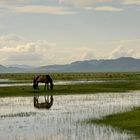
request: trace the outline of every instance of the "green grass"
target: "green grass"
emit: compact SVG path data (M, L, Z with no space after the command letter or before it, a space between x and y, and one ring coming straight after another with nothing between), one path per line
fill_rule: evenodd
M45 94L60 95L81 94L89 94L100 93L107 92L105 93L114 92L126 92L132 90L140 90L140 72L127 73L123 73L119 72L121 73L49 73L53 80L103 80L107 82L99 83L87 83L71 85L55 85L53 91L44 91L44 86L39 86L40 90L37 91L33 90L32 86L22 86L4 87L0 87L0 97L24 96L45 95ZM88 123L95 123L109 125L116 127L123 130L127 130L132 132L136 134L140 137L140 108L135 108L133 111L111 115L106 117L101 120L89 120ZM17 83L26 82L32 82L33 76L37 74L33 73L7 73L9 74L3 73L5 74L0 74L0 79L5 79L18 80L20 81L16 81Z
M46 93L56 95L61 95L78 94L90 94L102 92L126 92L130 90L140 90L140 83L138 82L104 82L102 83L86 83L82 84L68 85L55 85L53 91L44 91L44 86L39 86L40 88L41 89L36 91L34 90L33 90L32 86L23 86L5 87L0 87L0 97L13 96L34 96L35 94L44 95Z
M58 95L77 94L87 94L91 93L108 92L125 92L131 90L140 90L140 73L123 73L119 72L121 73L47 73L50 74L54 81L59 80L103 80L107 82L95 83L89 83L70 85L56 85L54 86L54 90L50 92L51 91L45 91L49 94ZM33 86L19 86L21 87L16 86L14 87L0 87L0 97L13 96L32 96L35 94L39 94L43 95L45 93L42 85L41 90L37 91L34 91L32 87ZM0 79L6 79L17 80L16 83L28 82L32 82L33 76L37 74L33 73L2 73L4 74L0 74ZM42 74L44 73L39 73Z
M102 73L97 72L91 73L93 72L84 73L80 73L81 72L77 73L47 73L47 75L48 74L55 80L140 80L140 72L102 72ZM33 77L35 76L33 75L45 74L46 74L46 73L1 73L0 75L0 79L4 79L21 80L27 80L32 81Z
M138 108L134 108L132 111L121 113L116 114L107 116L101 119L93 120L95 119L88 120L87 122L91 124L95 123L98 124L102 124L111 126L117 128L121 130L125 130L131 132L136 135L140 138L140 107L136 107Z
M107 82L95 83L87 83L71 85L54 85L54 90L52 91L44 91L44 86L39 86L41 90L34 91L36 90L33 90L32 86L22 86L4 87L0 87L0 97L24 96L45 95L45 94L58 95L82 94L89 94L100 93L107 92L105 93L114 92L126 92L132 90L140 90L140 72L127 73L123 73L119 72L121 73L49 73L53 80L103 80ZM133 111L111 115L106 117L101 120L89 120L88 123L95 123L109 125L116 127L123 130L127 130L132 132L136 134L140 137L140 108L135 108ZM0 74L0 79L5 79L18 80L17 83L26 82L32 82L33 76L37 74L33 73L11 73L5 74L7 73L3 74ZM39 73L42 74L44 73Z

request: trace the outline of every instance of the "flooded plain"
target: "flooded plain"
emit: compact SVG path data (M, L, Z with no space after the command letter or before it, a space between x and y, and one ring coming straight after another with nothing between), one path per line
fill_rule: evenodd
M71 95L63 96L65 95L58 96L54 96L54 103L50 110L42 109L38 109L34 108L33 103L33 97L20 97L0 98L0 140L133 140L137 139L131 134L126 133L128 132L123 132L110 127L97 125L93 124L89 124L81 123L85 120L91 118L99 118L113 113L122 112L129 110L136 106L140 106L140 91L135 92L123 93L103 93L84 95ZM40 100L44 100L44 97L40 97Z
M0 79L0 87L4 87L19 86L31 86L34 84L32 83L27 82L20 80L14 80L4 79ZM100 81L94 80L96 81L92 80L90 81L84 80L80 81L82 80L72 81L74 80L70 81L54 81L54 85L67 85L71 84L75 85L75 84L90 83L101 83L106 81ZM39 83L39 85L44 85L44 83Z

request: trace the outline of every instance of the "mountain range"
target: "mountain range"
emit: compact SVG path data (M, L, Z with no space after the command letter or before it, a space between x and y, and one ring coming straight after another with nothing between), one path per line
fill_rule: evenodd
M120 57L122 58L114 59L108 59L94 60L76 61L69 64L61 65L49 65L45 66L35 67L24 65L14 65L6 66L0 65L0 73L14 73L35 72L133 72L140 71L140 59L138 59L130 57Z

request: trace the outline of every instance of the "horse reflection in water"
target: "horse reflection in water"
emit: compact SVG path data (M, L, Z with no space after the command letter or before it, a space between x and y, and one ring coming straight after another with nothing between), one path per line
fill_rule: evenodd
M44 90L46 90L46 85L48 90L50 90L48 89L53 90L53 82L52 78L48 75L38 75L37 77L36 75L33 79L33 86L34 90L37 89L39 89L38 83L45 83ZM49 85L50 85L50 86L49 87Z
M35 76L33 79L33 86L34 90L39 90L38 82L39 83L45 83L44 90L46 90L46 85L48 90L53 90L53 82L52 78L48 75L37 75L39 76ZM54 102L53 96L50 96L50 99L49 96L50 95L47 95L47 100L45 95L44 97L45 99L45 102L39 103L39 96L34 96L34 100L33 98L34 103L34 107L38 108L42 108L49 109L53 104L53 100Z
M35 96L34 99L34 107L38 108L39 109L50 109L53 104L54 99L53 96L50 96L50 100L48 95L47 100L44 101L46 102L39 103L39 98Z

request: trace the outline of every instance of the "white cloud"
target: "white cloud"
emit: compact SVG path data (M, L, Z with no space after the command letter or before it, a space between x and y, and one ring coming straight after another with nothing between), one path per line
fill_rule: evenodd
M125 40L114 42L113 41L110 45L114 46L118 46L116 48L112 50L109 54L106 54L106 58L114 58L125 57L129 57L140 58L140 46L139 48L140 44L140 39L136 39L132 40Z
M57 6L53 6L37 5L15 5L17 4L13 5L8 4L6 5L0 5L0 16L4 16L14 14L30 13L33 14L44 14L59 15L74 15L79 13L79 12L71 10L71 9L67 7Z
M125 9L119 8L118 8L110 6L100 6L102 7L97 7L93 9L96 11L105 11L116 12L120 12L124 10Z
M119 46L113 50L109 55L111 55L108 57L112 59L113 58L126 57L133 57L133 56L135 53L133 49L129 49L122 46Z
M24 39L24 38L18 35L14 34L10 34L8 35L2 36L0 37L0 41L4 41L5 42L10 41L14 41L18 42L19 41L23 41Z
M9 4L7 5L11 4L9 5L22 4L27 4L31 2L33 0L0 0L0 4Z
M19 13L25 13L40 14L45 14L60 15L71 15L78 14L78 12L70 10L68 7L52 6L36 5L19 6L15 5L11 6L13 5L2 5L4 6L0 6L1 7L2 7L1 11L2 15L8 14Z
M129 5L140 5L140 0L122 0L123 3Z
M104 49L96 51L93 47L80 47L82 46L76 47L63 47L59 46L53 42L49 42L45 40L43 40L29 41L22 37L17 35L8 35L6 36L1 36L0 39L0 64L5 64L3 65L12 64L25 64L37 66L43 65L58 64L65 64L76 61L82 60L99 59L103 58L105 59L109 58L130 57L140 58L140 39L132 40L126 40L114 42L109 43L111 44L106 44L106 45L101 48L103 48L107 45L114 46L118 46L110 52L109 50L105 51Z
M11 11L19 13L25 13L40 14L45 14L60 15L69 15L78 14L78 12L72 11L67 9L67 8L55 6L51 6L35 5L29 5L27 6L9 6L9 9L11 9Z
M80 59L80 61L84 60L88 60L96 58L95 57L94 51L95 52L93 48L83 47L78 47L76 48L65 48L65 52L69 53L68 57L67 55L68 64L70 62L79 61Z
M1 36L0 39L0 50L1 58L0 63L5 63L3 64L12 63L18 63L16 62L32 64L36 62L41 62L44 58L42 57L50 55L49 54L48 51L48 49L55 44L51 43L46 42L48 41L38 41L32 42L23 40L22 37L15 35L9 35L5 36Z
M59 0L59 3L62 4L66 4L73 5L81 7L92 6L96 4L97 3L103 3L107 2L105 3L110 2L114 2L117 0ZM132 5L140 5L140 0L119 0L120 2L120 3Z
M59 3L64 4L68 4L77 6L81 7L90 6L96 3L105 2L110 2L113 0L59 0Z
M38 40L33 42L27 41L20 39L22 37L15 35L9 35L5 36L1 36L0 39L0 60L0 64L6 64L4 65L11 64L21 64L38 65L57 64L63 64L72 62L78 60L93 59L94 55L92 47L91 49L86 47L68 48L69 47L63 48L61 47L56 45L55 43L51 43L45 40ZM11 44L12 42L12 46Z
M8 35L0 36L0 47L7 47L5 46L11 47L16 46L17 44L21 44L20 45L24 43L25 39L24 41L24 38L15 34L10 34Z

